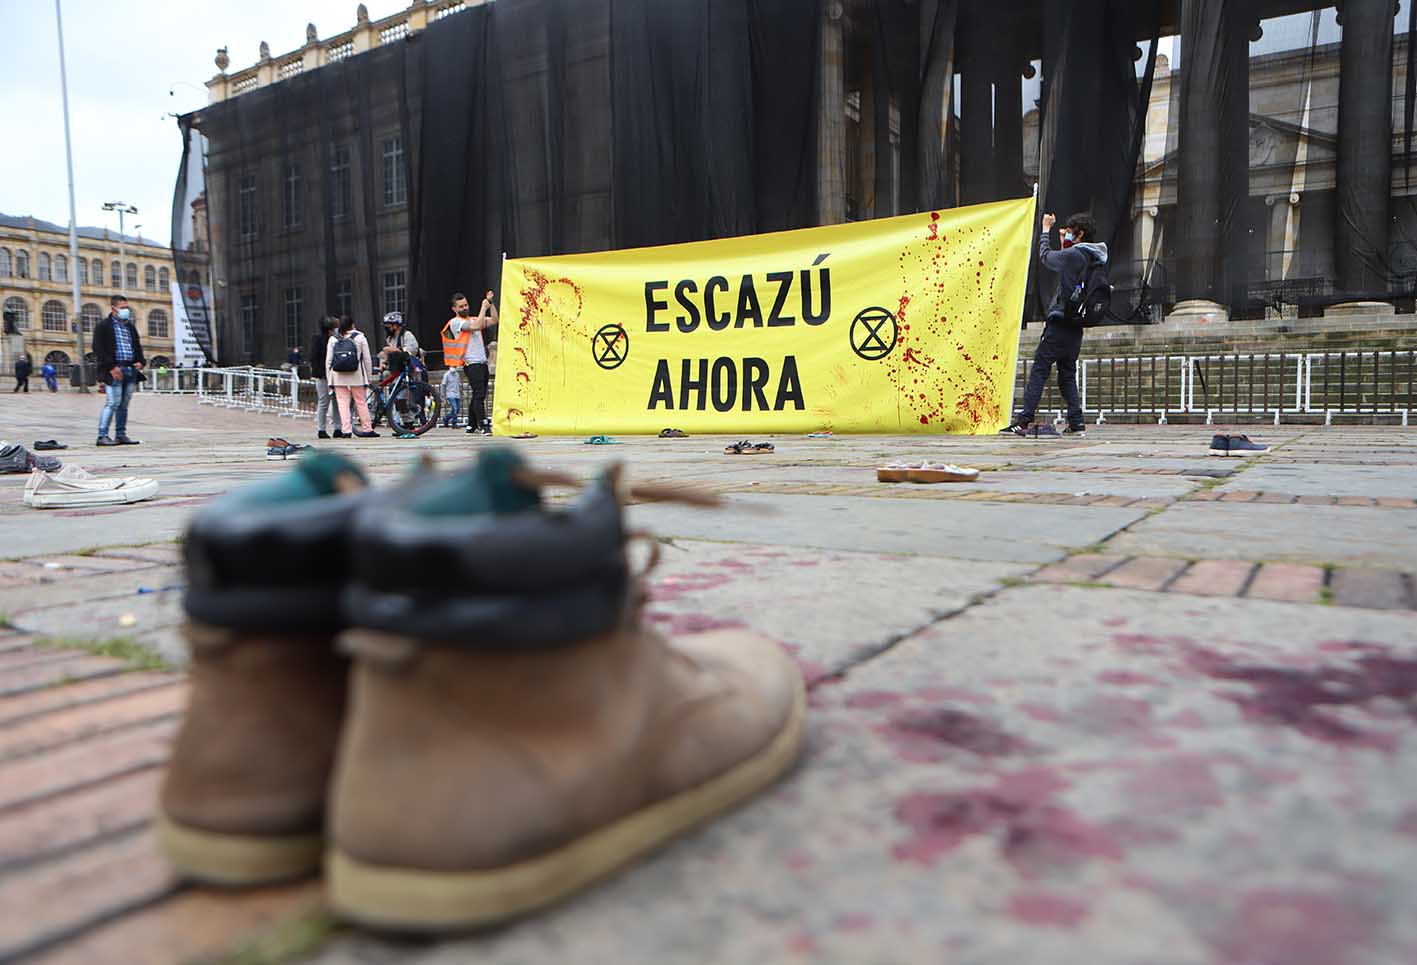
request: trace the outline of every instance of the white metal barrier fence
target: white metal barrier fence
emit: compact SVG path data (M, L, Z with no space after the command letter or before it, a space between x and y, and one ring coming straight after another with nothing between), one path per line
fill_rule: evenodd
M1204 414L1207 422L1234 415L1273 418L1277 425L1285 415L1323 416L1326 423L1343 416L1389 417L1408 426L1411 411L1417 407L1413 376L1417 375L1417 350L1135 356L1079 359L1077 376L1084 412L1102 422L1110 415L1153 416L1164 423L1169 415ZM1039 410L1062 410L1063 404L1053 372ZM1034 363L1021 357L1016 374L1016 399L1021 399Z

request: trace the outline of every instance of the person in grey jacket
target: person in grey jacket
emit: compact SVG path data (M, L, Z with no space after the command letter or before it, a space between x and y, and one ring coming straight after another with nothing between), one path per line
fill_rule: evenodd
M1039 251L1040 265L1059 276L1058 288L1047 310L1045 327L1038 346L1020 412L1001 433L1027 436L1053 366L1057 366L1060 391L1068 408L1068 425L1063 435L1085 436L1085 426L1076 373L1084 329L1078 315L1079 302L1071 296L1083 285L1091 266L1108 262L1108 245L1091 241L1098 234L1094 219L1088 213L1078 213L1069 218L1060 232L1062 250L1054 251L1051 246L1051 232L1056 222L1054 214L1043 214Z

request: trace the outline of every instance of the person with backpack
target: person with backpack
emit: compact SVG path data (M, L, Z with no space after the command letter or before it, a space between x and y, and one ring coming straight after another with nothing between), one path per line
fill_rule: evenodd
M1105 243L1089 241L1097 235L1095 220L1087 212L1070 216L1060 232L1062 250L1052 251L1051 232L1056 222L1054 214L1043 214L1039 251L1040 265L1059 276L1058 288L1047 310L1045 327L1036 351L1020 412L1001 433L1027 437L1053 366L1057 366L1060 391L1067 406L1068 425L1063 435L1085 436L1085 425L1076 374L1085 323L1093 323L1093 317L1105 311L1103 294L1110 291L1107 281L1108 248Z
M317 438L322 439L330 438L327 430L331 415L335 414L335 400L331 390L327 375L326 361L329 343L339 325L339 319L332 316L325 316L320 323L319 330L313 337L311 345L310 363L311 373L315 382L317 397L316 406L317 428ZM336 416L335 437L343 436Z
M329 339L325 358L327 379L334 392L343 432L336 431L335 436L378 437L378 433L373 430L366 397L367 387L373 376L373 362L367 339L355 326L354 321L348 316L343 316L334 335ZM350 407L352 402L357 411L361 428L357 431L352 428Z

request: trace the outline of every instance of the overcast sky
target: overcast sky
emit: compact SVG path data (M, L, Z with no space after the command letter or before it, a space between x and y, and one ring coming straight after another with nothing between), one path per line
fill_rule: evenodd
M217 47L229 47L232 71L257 62L260 42L266 39L275 57L304 45L306 23L314 22L322 39L353 27L358 0L62 0L79 224L118 227L117 216L101 209L104 201L123 201L140 209L125 222L130 235L139 223L143 237L166 244L169 240L172 194L182 147L175 121L165 113L192 111L208 102L204 83L218 72L213 62ZM0 34L5 40L0 77L0 213L33 216L67 226L69 218L59 60L54 0L0 0ZM408 7L406 0L365 0L373 20Z

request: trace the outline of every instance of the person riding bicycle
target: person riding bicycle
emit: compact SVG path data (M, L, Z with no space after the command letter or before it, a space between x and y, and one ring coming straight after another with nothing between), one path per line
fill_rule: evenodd
M424 378L424 369L421 362L421 350L416 336L406 328L402 313L394 311L386 314L383 318L383 324L386 334L384 346L381 351L381 367L386 373L403 369L407 360L412 363L420 378Z

